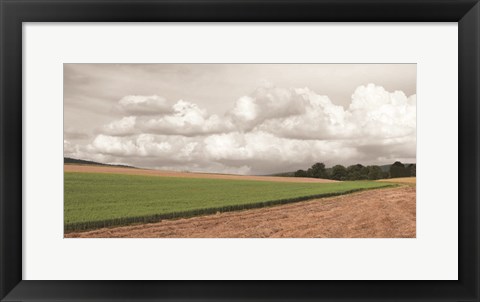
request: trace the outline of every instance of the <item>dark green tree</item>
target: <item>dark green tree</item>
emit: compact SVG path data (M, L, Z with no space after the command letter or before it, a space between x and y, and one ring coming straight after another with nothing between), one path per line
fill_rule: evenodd
M355 164L357 165L352 165L348 167L347 168L347 175L348 173L347 179L350 180L361 180L368 179L368 170L367 168L360 164Z
M311 168L311 173L312 177L317 178L326 178L327 176L325 165L324 163L315 163Z
M297 170L294 174L295 177L307 177L307 172L304 170Z
M380 167L376 165L372 165L374 166L369 166L367 167L368 171L368 179L371 180L381 179L383 177L383 173Z
M341 165L334 165L332 169L332 177L330 178L337 180L347 180L348 175L347 170L348 169Z
M347 170L344 166L340 165L335 165L332 169L331 179L338 180L347 180L347 176L348 176Z
M390 167L390 177L393 178L404 177L409 176L409 172L405 165L398 161L397 161L391 166Z
M407 168L408 172L408 176L415 177L416 175L416 164L409 164Z
M332 173L333 169L331 168L326 168L326 174L325 178L328 179L332 179Z

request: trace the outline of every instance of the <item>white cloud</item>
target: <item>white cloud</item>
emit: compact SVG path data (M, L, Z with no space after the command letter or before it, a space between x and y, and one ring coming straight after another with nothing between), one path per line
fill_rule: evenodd
M248 96L243 96L237 100L233 108L230 112L234 120L245 123L245 122L249 123L253 121L257 118L259 109L257 104L256 104L254 99Z
M147 166L165 169L200 171L207 171L221 173L253 173L258 174L275 172L279 166L295 167L299 168L319 160L330 163L342 162L358 155L357 149L349 146L344 146L339 142L312 140L301 140L280 138L272 134L260 131L247 132L249 133L233 132L222 134L214 134L203 137L194 137L146 134L127 136L111 136L99 134L85 150L92 154L101 154L109 158L113 162L127 163L130 158L140 166Z
M228 117L232 119L237 128L244 130L249 130L269 119L276 118L282 118L303 113L305 109L302 98L294 89L288 89L278 88L271 86L258 88L252 95L240 97L236 102L231 110L227 114Z
M134 116L129 116L127 117L123 117L122 119L114 121L108 124L103 127L103 132L107 134L114 135L128 135L133 134L137 132L135 128L137 118Z
M401 91L388 92L383 87L370 84L357 88L352 95L351 104L346 108L334 104L328 96L321 95L307 88L285 89L272 86L258 88L250 95L240 97L223 116L209 113L195 103L180 100L168 107L164 98L156 96L127 96L118 103L128 115L104 126L100 133L85 148L68 142L64 142L65 154L76 155L86 159L98 158L141 166L165 169L233 173L245 173L262 174L306 168L315 162L323 162L328 165L361 163L368 164L385 164L400 158L415 162L416 142L416 95L408 97Z
M365 136L386 139L411 135L415 135L416 127L416 94L408 98L402 91L396 91L392 93L387 91L382 87L370 84L366 86L361 86L356 89L352 96L352 101L349 108L351 115L350 123L358 129L357 136Z
M406 136L414 134L416 127L416 96L407 97L403 92L397 91L390 93L382 87L371 84L358 87L352 96L352 102L347 109L336 105L326 96L322 96L307 88L290 90L273 88L271 94L269 89L263 89L261 93L256 93L260 98L240 98L231 114L236 118L237 125L241 129L251 129L255 128L282 137L304 139L352 139L361 137L366 138L386 138ZM235 112L247 108L256 108L254 118L249 120L238 118L240 115ZM239 125L241 121L245 122L245 126ZM244 105L248 101L249 107Z
M147 134L142 134L131 137L126 137L110 136L101 134L97 136L89 147L90 150L101 153L124 157L129 156L143 157L148 156L157 156L168 155L172 152L172 147L170 143L156 139L153 135Z
M341 142L321 140L307 140L284 138L278 137L273 134L261 131L253 131L248 133L232 132L232 133L212 135L205 138L205 155L215 161L250 161L267 163L272 166L286 164L288 165L293 164L301 165L303 163L312 162L320 160L328 162L333 160L342 161L351 157L355 157L357 151L354 147L343 146Z
M225 131L233 127L230 121L222 119L217 115L209 115L206 110L193 103L182 100L180 100L167 109L164 108L164 114L158 111L144 112L143 109L148 110L144 103L144 99L140 96L129 96L128 98L124 98L119 102L123 104L132 104L136 106L141 103L142 109L128 110L130 113L137 112L137 114L124 117L118 120L113 121L103 127L102 132L109 135L122 136L145 133L156 134L182 135L191 136L202 134L215 133ZM164 99L156 97L159 101ZM152 97L144 97L148 99Z
M334 105L328 97L317 94L307 88L295 89L290 95L288 101L284 99L282 102L285 108L295 108L295 111L290 109L290 114L284 114L284 117L274 117L266 120L257 126L261 130L273 133L279 136L290 138L305 139L330 139L344 137L352 130L352 126L347 123L349 113L344 110L342 106Z
M218 115L208 115L206 110L193 103L181 100L180 100L172 106L173 112L170 114L148 119L142 120L140 126L142 130L149 133L168 134L197 135L199 134L212 133L228 130L231 126L229 122L221 119Z

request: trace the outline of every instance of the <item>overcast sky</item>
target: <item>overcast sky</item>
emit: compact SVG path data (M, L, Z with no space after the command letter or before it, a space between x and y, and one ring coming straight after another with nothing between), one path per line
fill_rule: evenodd
M410 163L416 163L416 64L64 64L64 156L75 158L167 170L249 174L266 174L306 169L316 162L324 162L328 167L337 164L390 164L397 160Z

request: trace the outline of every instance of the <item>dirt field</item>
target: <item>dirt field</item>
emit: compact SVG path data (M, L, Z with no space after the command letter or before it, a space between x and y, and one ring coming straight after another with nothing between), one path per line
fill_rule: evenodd
M379 180L377 181L385 182L396 183L411 184L415 185L416 183L416 177L402 177L404 178L400 178L384 179Z
M248 176L223 174L196 173L153 170L129 168L102 166L86 165L64 164L64 172L74 172L97 173L114 173L119 174L142 175L156 176L173 177L199 178L220 179L229 179L267 181L290 182L319 183L337 182L334 180L309 178L289 177L261 176Z
M103 229L81 233L68 233L65 237L103 238L120 237L155 238L267 238L283 237L288 238L414 238L416 234L416 186L403 186L389 189L372 190L336 197L315 200L280 206L235 212L221 213L214 215L174 220L166 220L158 223Z

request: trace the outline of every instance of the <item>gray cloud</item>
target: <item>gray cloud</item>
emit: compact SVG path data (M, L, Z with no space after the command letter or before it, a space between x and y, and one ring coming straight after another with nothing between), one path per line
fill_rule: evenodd
M148 96L134 95L128 95L119 100L118 104L118 108L122 113L130 115L155 115L159 114L170 113L171 109L166 99L155 95Z

